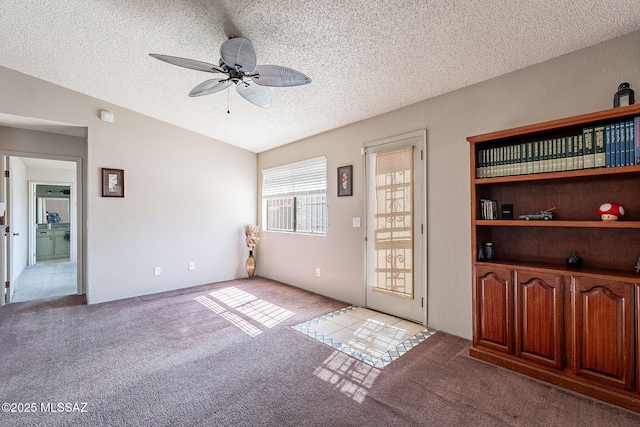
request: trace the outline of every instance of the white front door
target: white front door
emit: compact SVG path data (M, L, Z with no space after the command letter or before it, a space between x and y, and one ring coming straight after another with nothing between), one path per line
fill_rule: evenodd
M367 232L366 304L369 308L396 316L426 324L426 252L425 195L424 149L426 132L422 131L370 144L365 147L365 160L367 195Z

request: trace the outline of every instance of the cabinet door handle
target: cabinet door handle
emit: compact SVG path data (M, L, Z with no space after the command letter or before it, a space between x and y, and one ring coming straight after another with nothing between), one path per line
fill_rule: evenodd
M13 236L19 236L19 233L13 233Z

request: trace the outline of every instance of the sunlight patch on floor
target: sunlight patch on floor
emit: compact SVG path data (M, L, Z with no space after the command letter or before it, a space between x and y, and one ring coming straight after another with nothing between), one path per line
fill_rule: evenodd
M257 321L268 328L275 326L295 314L290 311L259 298L249 293L232 286L227 288L216 290L209 294L221 302L243 314Z
M381 371L373 366L360 362L339 351L334 351L323 363L323 364L314 371L314 375L333 386L343 394L348 396L358 403L362 403L367 395L368 391L372 386Z
M252 337L255 337L263 332L261 326L271 328L287 319L295 314L295 313L259 298L247 292L233 286L216 290L209 293L209 296L202 295L195 298L194 299ZM254 324L256 321L258 325Z
M252 337L254 337L262 333L262 331L254 326L250 323L211 300L205 296L199 296L194 299L199 302L212 311L217 314Z

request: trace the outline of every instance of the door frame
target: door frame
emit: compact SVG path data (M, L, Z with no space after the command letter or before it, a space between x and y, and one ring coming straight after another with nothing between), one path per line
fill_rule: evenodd
M422 306L422 315L421 324L428 328L428 300L427 239L428 222L427 213L427 163L426 140L426 129L421 130L373 141L363 144L361 152L362 156L362 179L364 191L364 243L363 247L364 273L362 291L362 300L367 308L368 265L367 242L368 226L368 209L369 203L367 150L393 144L400 144L404 141L417 138L420 140L418 148L421 152L421 169L414 171L415 179L420 184L422 194L419 203L414 203L414 212L419 212L422 219L422 230L420 234L414 232L414 246L419 245L423 255L420 260L414 258L414 265L419 266L422 271L422 278L418 282L414 276L414 288L420 287L424 300Z
M84 236L84 226L86 215L85 196L84 198L85 178L83 157L68 156L30 152L26 152L2 149L0 153L4 166L8 161L9 157L29 158L64 161L74 162L76 165L75 171L76 181L75 189L76 197L76 205L75 209L76 215L76 223L71 229L76 235L76 254L77 272L76 276L77 288L76 295L82 295L86 294L86 286L85 275L86 267L85 262L86 244L86 240ZM7 271L7 276L10 272L4 269L9 268L12 256L12 251L10 243L8 241L6 245L7 251L6 256L2 256L3 271ZM11 194L7 194L7 190L3 185L3 189L0 194L1 202L5 201L7 208L7 217L9 222L11 221L9 210ZM5 304L5 289L3 285L0 301L0 306ZM8 276L6 280L11 280Z
M70 225L70 230L76 229L77 215L77 206L76 186L71 182L60 182L45 180L28 180L29 192L29 222L29 229L28 256L28 265L36 265L36 231L37 225L33 222L36 215L36 206L35 202L37 185L45 185L68 186L70 189L70 194L69 201L70 207L69 211L70 215L69 221ZM74 236L70 249L70 261L77 261L77 250L78 240ZM71 209L76 206L75 212Z

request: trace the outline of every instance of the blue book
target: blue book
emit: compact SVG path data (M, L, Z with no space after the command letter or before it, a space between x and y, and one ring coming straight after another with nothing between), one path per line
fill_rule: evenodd
M613 136L614 140L613 142L614 146L615 160L614 167L618 167L622 166L621 147L621 131L620 133L621 123L615 123L613 131Z
M611 158L611 125L606 125L605 128L605 159L606 167L608 168L612 167Z
M636 165L640 165L640 116L636 116L634 119L634 135L635 157L635 163Z
M634 140L633 135L634 137L633 124L633 120L629 120L625 125L625 129L627 132L626 141L627 139L627 166L632 166L636 163L635 160L636 149Z

